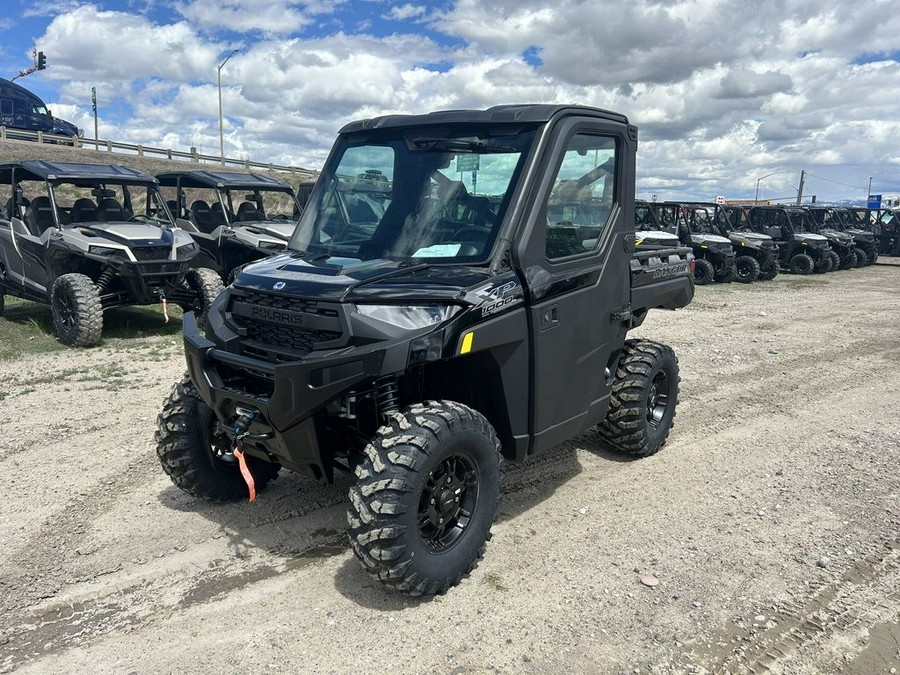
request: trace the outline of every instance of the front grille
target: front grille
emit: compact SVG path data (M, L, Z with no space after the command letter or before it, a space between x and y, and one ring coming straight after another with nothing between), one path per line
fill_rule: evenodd
M241 354L278 361L301 357L322 346L332 347L341 345L340 340L344 333L339 305L295 298L289 296L233 290L229 303L232 323L242 332L244 338L241 342ZM265 308L266 312L256 312L256 308Z
M169 260L171 252L171 247L167 246L148 246L144 247L133 247L131 251L137 261L150 261Z

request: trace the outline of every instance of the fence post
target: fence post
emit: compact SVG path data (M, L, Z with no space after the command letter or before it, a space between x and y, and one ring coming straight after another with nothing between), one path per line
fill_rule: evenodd
M169 149L167 151L167 159L172 160L172 151L173 150Z
M6 127L4 126L0 126L0 140L6 141Z
M191 157L191 161L195 163L199 163L199 159L197 155L197 149L194 145L190 149Z
M143 147L142 145L138 145L137 148L137 152L138 156L143 156L144 152L143 151Z
M40 145L44 143L43 133L40 129L37 132L37 141Z
M112 146L111 141L107 140L106 143L106 151L111 153L112 151Z

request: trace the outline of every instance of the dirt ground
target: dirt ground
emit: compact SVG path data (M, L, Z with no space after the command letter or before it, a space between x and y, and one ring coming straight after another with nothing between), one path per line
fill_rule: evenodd
M814 277L780 276L775 282L700 288L694 303L683 312L653 312L638 333L673 345L681 360L682 388L675 428L666 447L655 457L631 462L608 452L592 432L521 465L506 465L500 514L486 557L470 578L441 598L415 601L383 590L354 560L344 534L346 484L325 487L285 473L253 505L205 506L174 488L155 458L153 434L160 403L183 369L179 337L170 333L123 340L94 349L31 354L0 361L0 481L0 672L182 673L187 672L609 673L736 672L875 674L900 668L900 262ZM639 582L650 573L660 580L654 589Z

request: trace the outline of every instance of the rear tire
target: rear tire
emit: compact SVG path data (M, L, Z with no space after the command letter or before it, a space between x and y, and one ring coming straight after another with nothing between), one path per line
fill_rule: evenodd
M829 255L824 256L814 264L814 273L819 274L825 274L834 270L834 262L829 253Z
M240 472L237 460L232 453L232 444L228 436L223 432L213 412L200 396L189 377L185 376L181 381L175 384L158 417L156 434L157 454L163 469L177 487L189 494L209 502L230 502L248 498L249 490ZM256 492L262 492L271 480L275 480L280 466L245 454L246 462L254 478Z
M101 339L103 323L103 310L98 289L92 280L84 274L70 273L58 277L52 285L50 297L51 313L55 331L60 341L67 346L88 347L96 345Z
M696 285L706 285L712 283L716 274L713 266L708 260L700 258L702 259L695 259L694 278Z
M216 271L206 268L188 269L184 277L184 284L195 293L195 299L190 305L182 305L183 311L195 311L197 323L200 328L205 327L209 310L213 302L224 287L221 278Z
M734 262L735 280L741 283L751 283L759 279L761 271L759 263L754 257L747 255L737 256Z
M811 274L814 268L814 261L809 255L801 253L796 255L795 255L790 259L789 268L792 273L797 274L806 275Z
M677 356L669 346L647 340L627 340L617 367L606 418L598 427L599 434L616 450L630 455L644 457L657 453L665 443L674 423L680 381Z
M390 588L415 596L444 593L472 571L483 554L496 513L499 496L500 443L492 426L479 412L452 401L430 401L394 414L366 447L362 461L355 470L358 481L350 490L350 506L348 510L348 534L354 553L369 573Z
M759 280L767 281L772 280L779 275L779 265L777 261L775 261L766 269L760 272Z

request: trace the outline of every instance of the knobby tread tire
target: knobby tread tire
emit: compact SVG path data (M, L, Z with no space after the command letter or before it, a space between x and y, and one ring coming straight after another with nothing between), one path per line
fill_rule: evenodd
M644 457L655 454L663 447L674 424L680 380L678 372L678 360L673 350L666 345L647 340L628 340L625 344L617 366L615 380L612 386L609 409L606 418L598 427L599 434L612 446L619 451L633 456ZM647 420L646 395L655 375L662 368L667 368L671 385L671 399L665 423L654 431Z
M60 341L68 346L79 347L89 347L97 345L101 339L103 326L103 309L98 290L95 284L88 276L77 273L70 273L58 277L52 285L50 301L52 318L55 331ZM74 312L74 324L69 327L65 326L56 304L62 296L67 296Z
M867 254L868 264L871 265L875 264L878 261L879 253L877 249L873 247Z
M864 267L869 264L868 259L866 252L859 248L855 248L854 251L855 261L853 267L858 268Z
M831 271L836 271L840 269L841 259L839 255L834 251L830 251L829 255L830 255L832 262Z
M815 265L814 261L809 255L801 253L794 256L790 259L789 267L791 272L795 274L801 274L805 275L813 272Z
M450 401L428 401L394 414L364 449L362 460L355 469L357 482L349 491L350 504L347 515L349 540L354 553L368 573L390 588L413 596L442 594L470 574L483 556L499 501L499 470L501 446L493 427L480 413L464 405ZM434 553L424 548L417 521L419 502L429 472L460 443L476 444L471 456L479 458L478 498L466 531L446 552Z
M190 269L185 273L184 282L189 288L197 293L198 299L194 307L188 307L184 309L195 309L198 327L205 328L208 312L213 302L224 287L220 275L212 269L203 268Z
M777 261L775 261L767 268L760 273L759 279L765 281L769 281L773 279L778 276L779 272L779 265Z
M751 283L759 279L761 272L759 262L752 256L744 255L736 257L733 265L735 280L742 283Z
M711 283L714 281L715 273L714 266L708 260L701 258L697 258L695 261L695 267L694 278L696 285L706 285Z
M209 448L209 431L215 422L214 414L202 399L189 377L185 376L182 380L174 385L158 416L156 434L157 454L163 469L177 487L193 496L212 503L230 502L248 498L249 490L236 464L226 464L221 460L215 458ZM251 456L246 456L248 467L253 475L256 491L261 493L277 476L280 466Z

